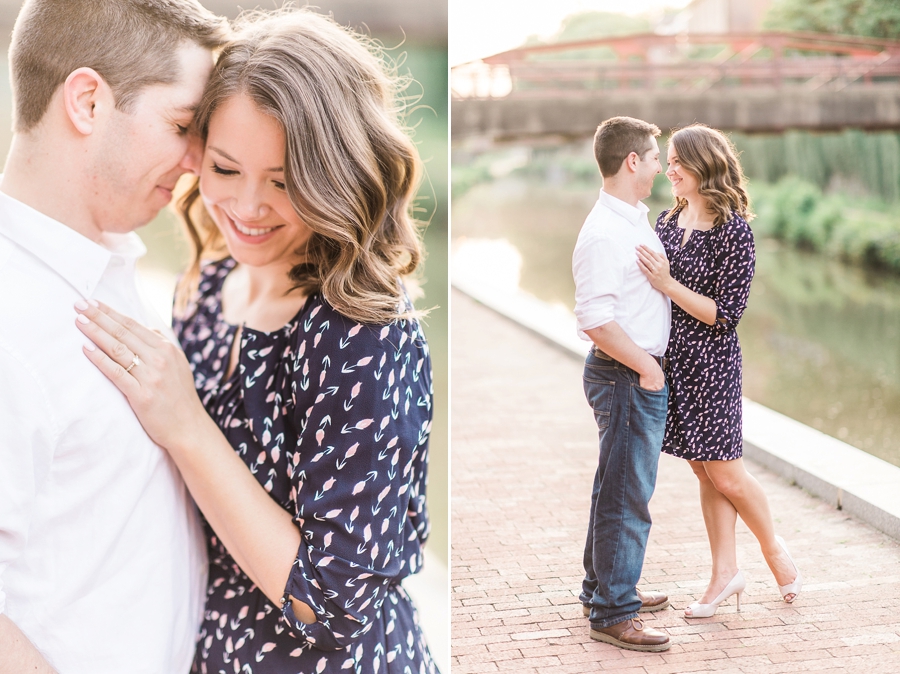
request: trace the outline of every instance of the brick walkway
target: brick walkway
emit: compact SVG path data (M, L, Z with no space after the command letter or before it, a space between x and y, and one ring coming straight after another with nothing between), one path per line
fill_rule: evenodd
M738 615L732 598L713 618L687 621L680 610L703 592L711 565L700 512L696 480L685 462L663 455L651 511L654 519L641 587L667 592L675 608L649 615L647 625L668 630L674 645L664 654L638 653L591 641L577 596L591 484L596 463L596 429L581 390L581 367L577 361L455 291L452 300L452 673L459 674L510 671L517 674L615 671L624 674L678 674L713 670L718 673L843 672L900 673L900 543L846 516L753 464L748 465L768 494L776 521L804 575L806 586L794 606L783 603L752 535L740 521L738 527L738 556L749 583Z

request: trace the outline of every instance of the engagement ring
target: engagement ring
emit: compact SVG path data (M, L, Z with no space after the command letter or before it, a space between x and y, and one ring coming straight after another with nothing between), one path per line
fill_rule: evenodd
M128 373L135 367L141 364L141 362L137 354L135 354L131 363L125 370L126 373Z

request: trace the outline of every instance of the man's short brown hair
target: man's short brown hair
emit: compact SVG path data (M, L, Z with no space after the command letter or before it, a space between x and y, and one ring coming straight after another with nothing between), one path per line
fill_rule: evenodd
M624 160L633 152L641 156L653 147L648 142L648 138L660 136L660 130L656 125L634 118L623 116L618 116L606 120L598 128L594 137L594 152L601 174L604 178L615 176L621 167Z
M43 117L55 92L73 70L83 67L92 68L103 77L112 90L118 110L127 110L144 87L156 84L169 84L179 80L178 46L191 42L208 49L216 49L228 38L228 21L209 12L196 0L26 0L16 21L9 53L11 76L15 105L15 131L24 133L35 127Z

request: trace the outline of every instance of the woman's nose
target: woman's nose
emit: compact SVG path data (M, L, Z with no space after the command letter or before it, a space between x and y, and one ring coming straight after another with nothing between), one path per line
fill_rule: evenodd
M250 222L260 219L264 215L265 205L253 187L244 187L235 197L232 203L232 209L234 216L240 220Z

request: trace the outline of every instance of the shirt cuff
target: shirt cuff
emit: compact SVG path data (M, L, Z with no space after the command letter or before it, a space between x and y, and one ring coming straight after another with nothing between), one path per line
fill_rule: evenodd
M599 307L594 307L589 311L576 311L577 326L580 331L585 332L588 330L602 326L613 321L615 317L614 309L612 305L608 307L601 306Z

